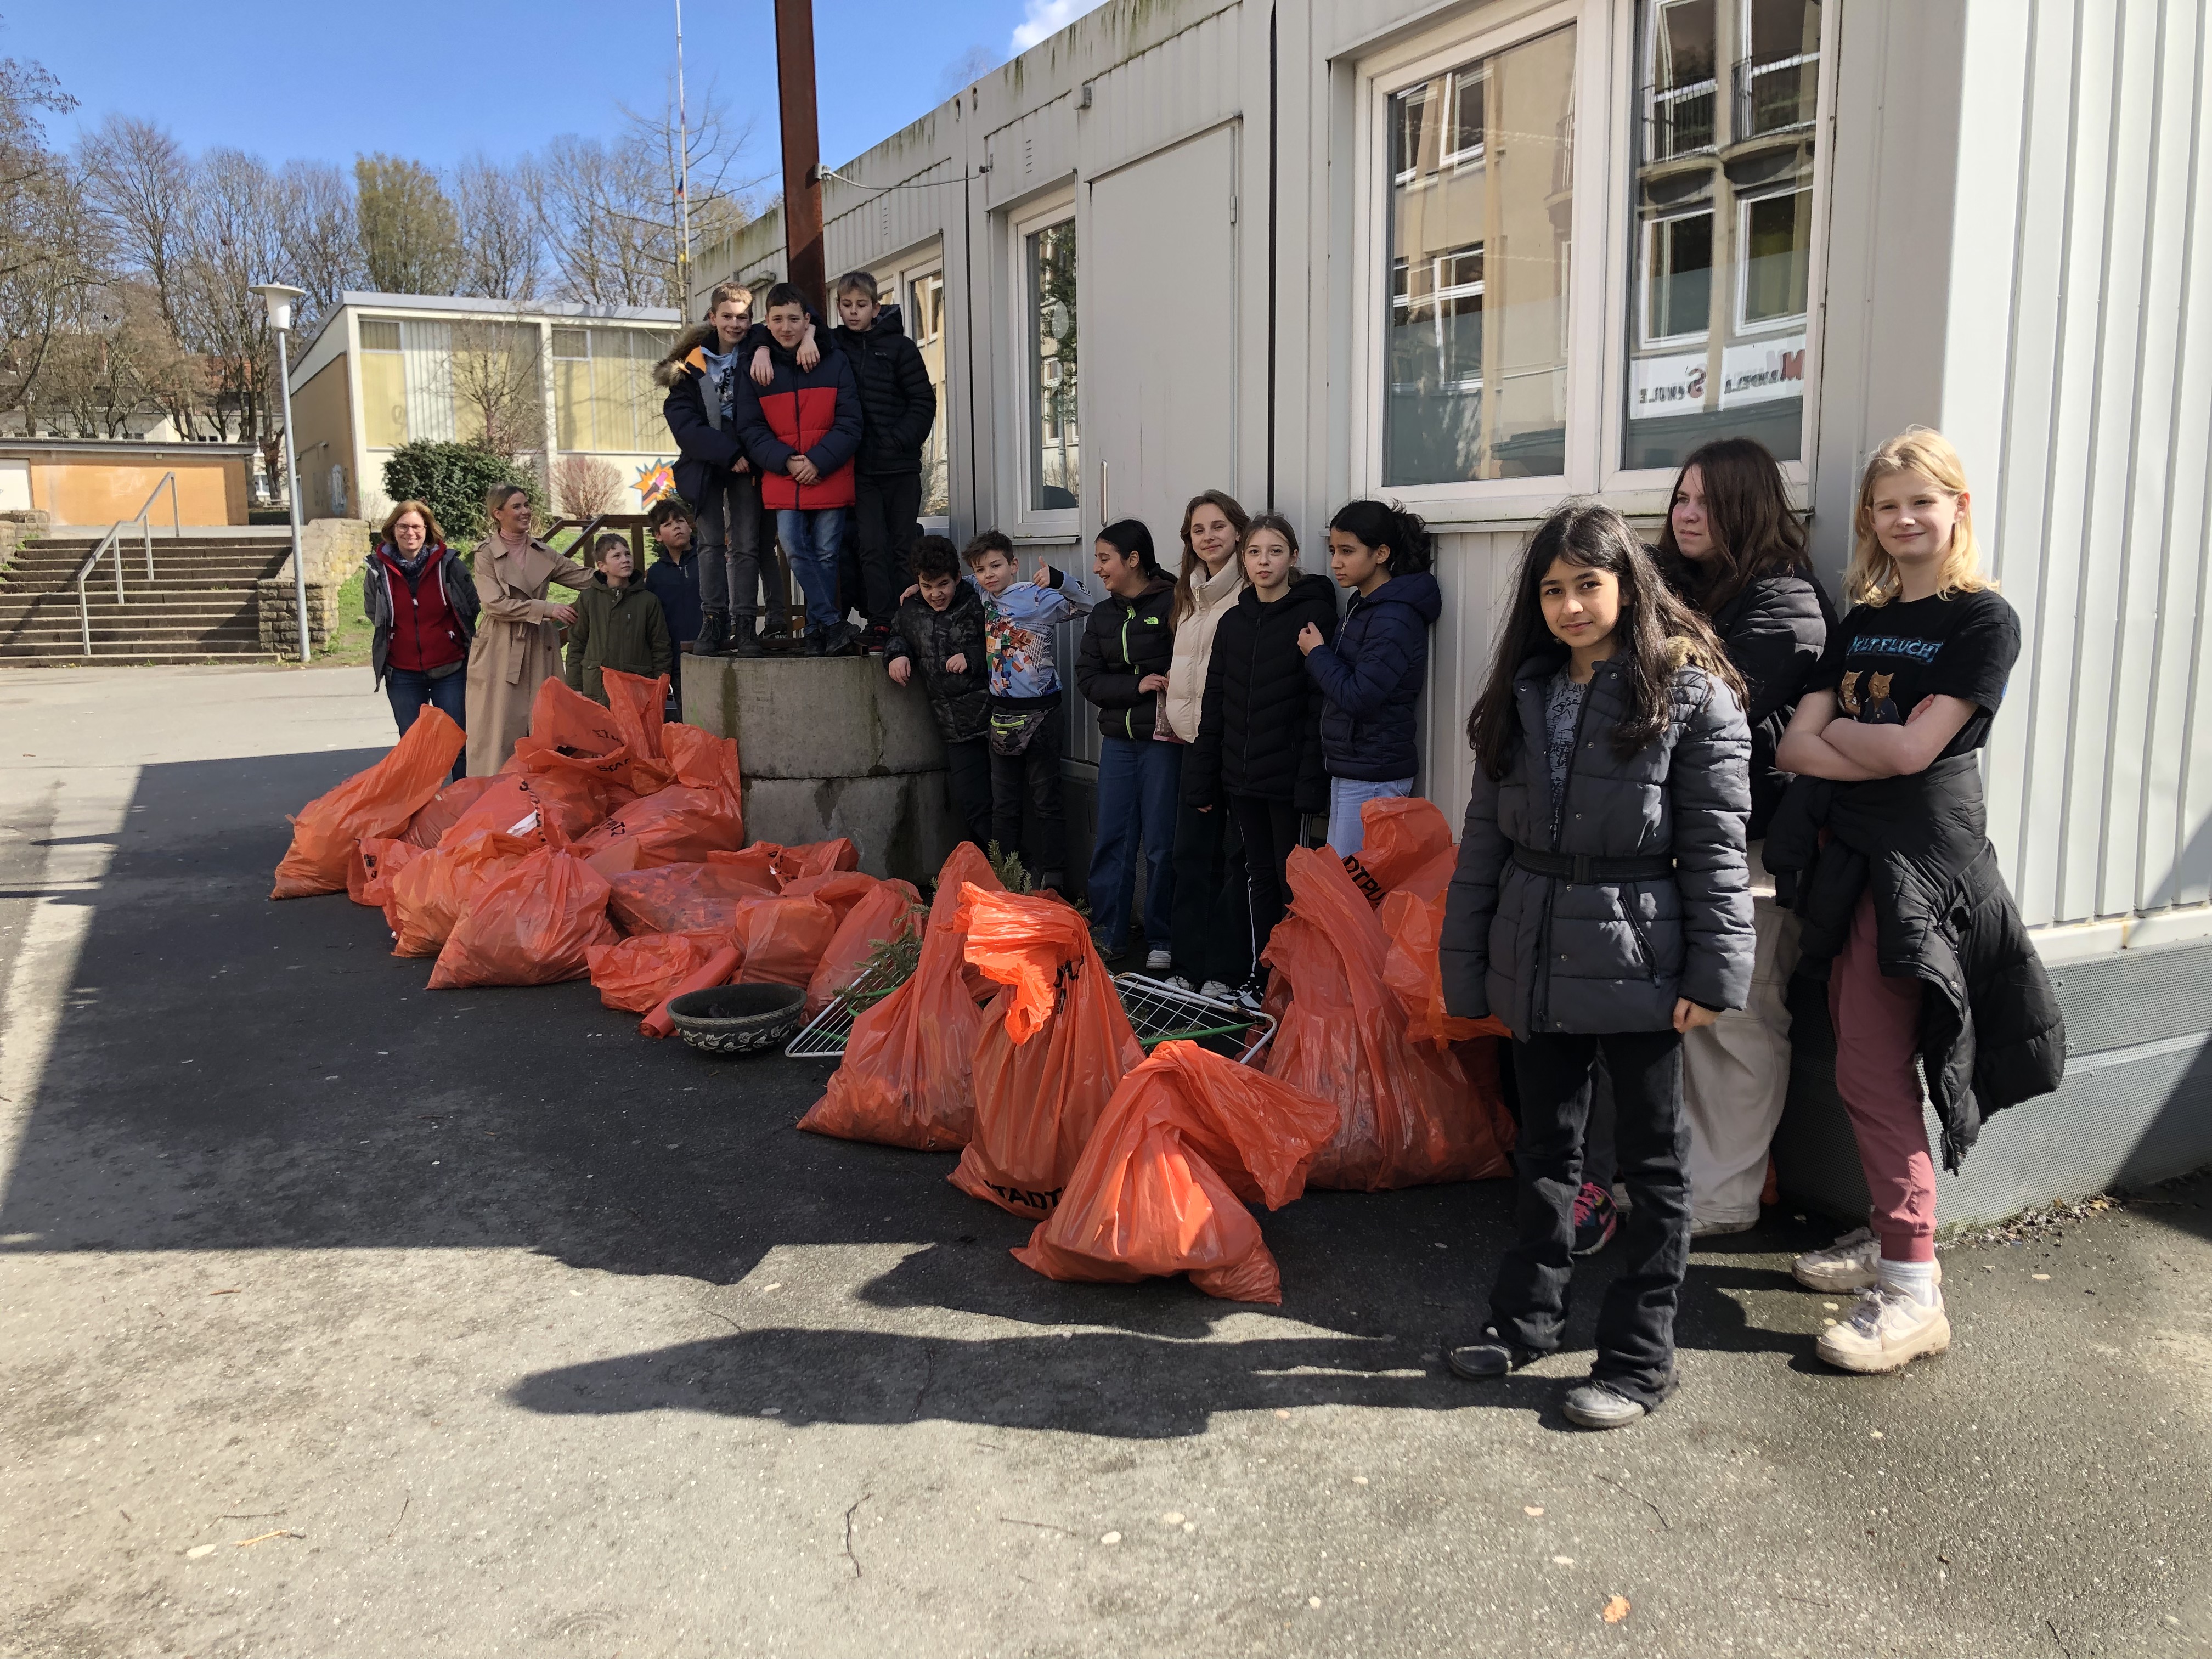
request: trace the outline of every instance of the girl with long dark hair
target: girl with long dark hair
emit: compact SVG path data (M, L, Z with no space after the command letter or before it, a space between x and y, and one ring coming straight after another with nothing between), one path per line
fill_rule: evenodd
M1769 1146L1784 1108L1791 1069L1790 1015L1784 993L1800 953L1797 919L1775 902L1774 884L1761 860L1761 843L1788 779L1776 763L1776 748L1820 658L1835 613L1812 570L1804 527L1790 507L1779 467L1764 447L1748 438L1728 438L1702 446L1680 467L1659 543L1661 568L1678 592L1706 619L1746 685L1746 714L1750 726L1752 806L1747 834L1758 939L1749 1004L1684 1036L1683 1060L1693 1237L1742 1232L1758 1223Z
M1675 1388L1673 1325L1687 1255L1689 1221L1680 1051L1683 1035L1747 1000L1754 942L1744 836L1751 799L1741 681L1706 625L1668 589L1655 562L1616 513L1576 504L1556 511L1534 534L1519 568L1487 684L1468 725L1477 764L1439 952L1447 1007L1455 1017L1498 1016L1510 1030L1520 1107L1518 1239L1499 1263L1485 1329L1447 1354L1453 1370L1468 1378L1498 1378L1559 1346L1571 1268L1574 1215L1595 1065L1602 1055L1613 1088L1619 1168L1632 1201L1624 1267L1603 1303L1591 1376L1567 1395L1565 1414L1585 1428L1620 1428L1656 1408Z

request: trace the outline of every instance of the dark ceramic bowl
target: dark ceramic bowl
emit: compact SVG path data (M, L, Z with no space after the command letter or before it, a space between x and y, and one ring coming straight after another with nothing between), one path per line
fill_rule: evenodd
M772 984L742 984L712 988L686 994L670 1003L670 1019L684 1042L702 1053L730 1056L781 1048L796 1030L803 1014L806 993L799 988Z

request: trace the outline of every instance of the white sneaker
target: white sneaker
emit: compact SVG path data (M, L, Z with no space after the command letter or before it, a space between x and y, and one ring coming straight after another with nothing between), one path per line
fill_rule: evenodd
M1209 979L1200 988L1198 994L1201 997L1224 1002L1234 1001L1236 995L1235 988L1217 979Z
M1819 1358L1832 1366L1859 1374L1883 1373L1900 1369L1915 1358L1945 1352L1951 1341L1951 1330L1940 1291L1933 1304L1924 1304L1910 1295L1878 1285L1863 1292L1849 1319L1824 1331L1815 1348Z
M1792 1264L1793 1277L1810 1289L1830 1292L1859 1291L1871 1289L1877 1284L1881 1243L1869 1229L1863 1227L1842 1236L1827 1247L1798 1256ZM1940 1286L1942 1273L1939 1261L1936 1270L1936 1281Z
M1697 1218L1693 1213L1690 1236L1693 1239L1734 1235L1750 1231L1758 1224L1756 1217L1751 1219L1722 1219Z
M1170 953L1164 950L1153 950L1149 951L1146 958L1146 970L1148 975L1158 975L1166 974L1173 965Z
M1170 975L1164 982L1167 987L1180 993L1195 994L1195 988L1186 976L1180 975Z

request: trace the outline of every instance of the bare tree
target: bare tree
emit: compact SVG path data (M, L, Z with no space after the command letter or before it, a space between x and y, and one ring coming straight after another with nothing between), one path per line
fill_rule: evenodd
M458 428L462 437L481 441L487 447L514 459L544 449L545 437L544 409L540 368L540 333L535 326L476 320L453 323L451 331L451 374Z
M42 66L12 59L0 59L0 364L5 365L5 403L21 416L27 432L36 426L32 403L39 377L47 368L57 339L67 332L85 295L99 281L102 261L100 228L85 209L82 189L72 163L46 147L42 117L74 107L75 102Z
M459 289L465 295L522 301L536 297L540 280L541 246L538 219L522 180L486 157L476 156L461 163L449 178L447 188L458 216L462 253Z
M556 511L567 517L587 520L597 514L611 512L619 504L623 480L616 466L599 457L578 453L562 454L553 465L550 482Z
M368 279L357 231L354 191L341 171L327 165L295 161L288 164L281 175L284 246L290 256L289 281L305 290L297 325L302 338L310 337L347 289L364 286Z
M380 153L357 157L355 168L359 239L372 286L381 292L443 295L453 293L462 268L462 245L458 218L435 176L418 162Z

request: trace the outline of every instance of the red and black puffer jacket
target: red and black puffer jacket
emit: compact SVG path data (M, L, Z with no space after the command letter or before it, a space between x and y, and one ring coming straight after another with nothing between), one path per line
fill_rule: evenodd
M843 352L825 347L814 370L801 370L792 353L771 343L772 380L765 388L755 384L749 373L739 374L736 387L735 422L738 436L761 476L763 506L770 510L811 510L849 507L854 502L854 459L861 441L863 423L856 383ZM814 483L801 484L786 471L791 457L804 453L819 474Z

